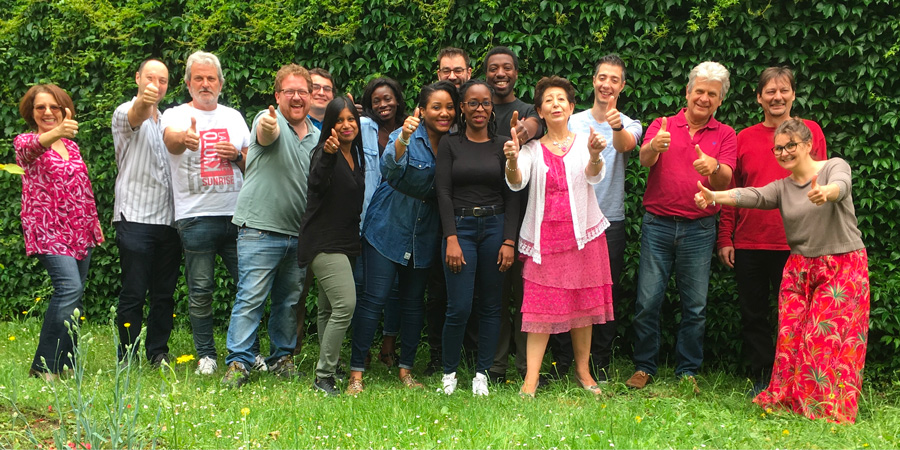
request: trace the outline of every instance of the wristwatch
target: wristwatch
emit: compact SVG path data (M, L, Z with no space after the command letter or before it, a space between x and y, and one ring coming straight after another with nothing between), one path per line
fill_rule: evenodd
M241 151L238 151L237 157L235 159L231 160L231 162L238 163L242 161L243 159L243 155ZM717 169L718 171L718 166Z

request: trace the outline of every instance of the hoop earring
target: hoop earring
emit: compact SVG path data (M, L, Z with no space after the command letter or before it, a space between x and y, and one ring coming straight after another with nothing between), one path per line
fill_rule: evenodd
M492 110L490 117L490 121L496 123L496 115L494 110Z

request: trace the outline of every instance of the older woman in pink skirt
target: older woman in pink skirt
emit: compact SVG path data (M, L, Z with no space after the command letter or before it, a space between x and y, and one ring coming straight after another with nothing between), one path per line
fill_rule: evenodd
M604 161L600 153L606 146L605 138L591 130L589 134L576 134L568 130L568 119L574 111L574 89L569 81L556 76L541 78L535 89L535 107L547 125L547 134L539 140L532 141L520 147L513 130L513 139L505 144L507 183L514 192L529 187L529 198L519 240L519 250L525 261L523 269L524 293L522 308L522 331L527 333L527 372L519 395L533 397L538 383L540 369L550 334L571 332L575 361L575 380L585 389L595 394L602 393L590 373L589 359L592 325L613 320L610 267L604 231L610 224L599 209L592 185L601 181L604 175Z

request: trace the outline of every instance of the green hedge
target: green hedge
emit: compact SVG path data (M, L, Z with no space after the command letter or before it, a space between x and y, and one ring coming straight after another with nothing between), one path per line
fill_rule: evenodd
M436 52L447 44L462 47L472 54L476 76L482 76L481 58L492 45L509 45L522 60L517 93L528 101L538 78L552 73L570 78L579 90L581 107L590 106L592 63L607 52L618 52L628 63L628 84L619 103L621 110L645 123L683 107L687 74L692 66L704 60L718 60L732 71L732 89L716 116L739 130L763 119L753 91L760 70L770 65L788 64L796 68L799 86L793 113L821 123L832 155L846 158L854 168L854 200L871 262L872 302L868 373L879 379L900 369L893 355L900 346L900 282L894 274L900 257L898 227L900 165L894 155L898 145L900 14L891 0L836 1L639 0L517 1L512 8L497 0L411 0L313 0L274 2L147 0L1 0L0 5L0 72L6 76L0 87L0 162L13 162L12 138L26 128L15 106L30 84L53 81L68 90L75 100L81 128L78 141L88 163L108 243L95 252L86 297L88 318L105 321L119 291L119 269L111 219L116 168L109 124L113 108L135 94L133 75L141 59L160 56L169 66L172 82L165 106L188 100L182 79L184 59L198 48L216 53L224 65L226 80L222 101L242 111L248 118L272 102L273 75L280 65L291 61L329 69L342 87L359 96L367 80L383 74L400 80L411 100L420 86L434 80ZM24 257L19 219L20 183L15 176L0 177L4 194L0 211L0 317L11 318L33 306L35 297L49 294L49 281L36 259ZM708 363L734 368L740 364L739 317L732 274L714 262L709 301L706 347ZM628 297L633 300L639 250L640 202L647 174L633 157L626 178L629 245L623 283ZM227 322L234 284L222 272L215 305L218 324ZM665 308L664 343L671 347L678 300L671 296ZM182 282L178 290L180 323L186 323L186 290ZM626 332L628 316L618 324Z

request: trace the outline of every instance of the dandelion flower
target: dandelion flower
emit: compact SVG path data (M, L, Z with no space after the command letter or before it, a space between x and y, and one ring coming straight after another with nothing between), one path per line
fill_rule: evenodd
M782 434L786 436L790 434L789 430L788 429L784 429L782 433Z
M8 337L9 341L14 341L16 340L15 336L12 336L12 335Z
M635 420L637 423L641 423L642 419L642 417L641 416L637 416L636 415Z
M28 311L22 311L23 316L24 315L28 314Z
M250 411L250 409L246 407L245 407L241 409L241 412L242 416L246 416L249 415Z
M173 318L176 318L177 316L178 315L173 313Z
M194 360L194 355L190 354L186 354L188 355L183 355L176 358L176 362L177 364L181 364Z
M126 328L130 328L131 324L132 323L127 322L122 325Z
M86 317L85 316L81 316L80 319L81 321L85 321L86 319Z
M43 299L40 297L36 297L35 300L36 303L41 301Z
M765 412L769 414L771 414L773 412L772 408L766 408Z

